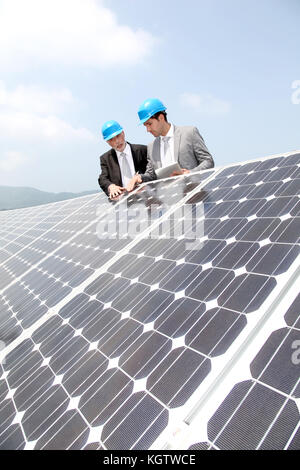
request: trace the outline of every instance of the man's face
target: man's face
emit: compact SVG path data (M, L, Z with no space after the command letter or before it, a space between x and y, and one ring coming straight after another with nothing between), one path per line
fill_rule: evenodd
M159 114L158 119L152 118L151 118L144 123L145 128L146 126L147 132L149 132L155 137L161 136L164 128L165 121L163 116Z
M120 152L124 151L126 144L124 131L121 132L121 133L111 139L107 140L107 142L113 149L118 151Z

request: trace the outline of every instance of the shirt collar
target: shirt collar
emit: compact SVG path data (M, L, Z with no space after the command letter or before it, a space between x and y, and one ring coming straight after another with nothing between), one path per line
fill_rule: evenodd
M169 130L167 134L165 135L167 136L161 136L161 140L164 137L170 137L170 138L174 137L174 124L173 126L172 122Z
M126 141L126 145L123 151L124 152L120 152L117 150L115 150L118 158L121 156L121 153L126 153L124 154L128 155L130 154L130 150L129 145Z

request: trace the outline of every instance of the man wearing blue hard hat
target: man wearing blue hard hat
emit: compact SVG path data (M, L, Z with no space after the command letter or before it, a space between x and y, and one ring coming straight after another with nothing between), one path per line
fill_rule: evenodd
M171 168L178 167L169 176L174 176L207 169L214 166L214 161L205 144L204 141L197 128L192 126L175 126L167 121L166 106L158 99L152 98L144 101L139 108L138 113L140 121L155 138L153 142L148 145L148 162L145 174L140 176L136 176L136 182L146 181L153 178L153 174L163 168L167 167Z
M111 120L104 123L102 127L102 134L103 138L109 145L111 149L100 157L101 171L98 180L101 189L112 199L119 197L126 189L131 190L128 185L137 174L145 172L147 163L147 146L142 145L126 143L124 130L117 121Z

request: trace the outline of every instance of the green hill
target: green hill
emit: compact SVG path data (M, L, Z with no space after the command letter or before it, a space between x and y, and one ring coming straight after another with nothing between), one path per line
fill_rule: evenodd
M63 192L59 193L55 193L47 192L28 187L20 187L0 186L0 210L5 210L22 208L50 203L69 199L87 195L90 194L94 194L98 192L97 190L87 191L79 193Z

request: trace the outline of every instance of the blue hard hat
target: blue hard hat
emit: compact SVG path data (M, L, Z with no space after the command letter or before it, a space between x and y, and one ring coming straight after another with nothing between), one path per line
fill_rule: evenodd
M160 100L155 98L151 98L144 101L141 105L138 110L138 115L142 125L145 122L158 112L160 111L164 111L167 109L164 105Z
M102 127L102 131L103 139L106 141L111 139L119 134L123 131L123 129L118 122L114 120L110 120L105 122Z

